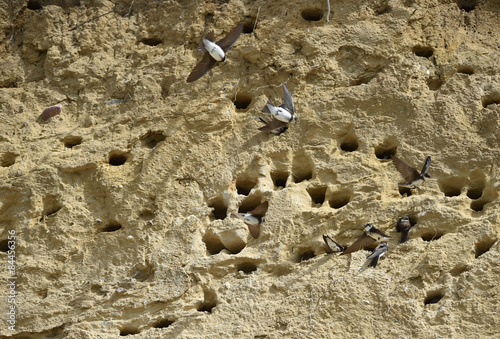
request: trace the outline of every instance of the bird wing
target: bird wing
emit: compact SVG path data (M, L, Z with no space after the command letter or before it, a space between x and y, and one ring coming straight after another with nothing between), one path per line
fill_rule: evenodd
M408 183L412 181L412 180L416 175L417 177L420 175L418 171L414 168L407 164L396 156L392 155L391 158L396 168L401 174Z
M243 23L241 23L235 27L222 39L217 42L217 46L218 44L224 52L225 52L231 48L233 44L234 44L241 34L243 30Z
M189 83L189 82L193 82L199 79L215 65L216 61L213 57L212 58L208 52L204 54L204 55L200 62L194 67L192 71L188 77L186 81Z
M421 172L421 175L423 175L427 173L429 169L431 162L431 157L429 156L427 157Z
M362 235L362 236L358 238L355 242L345 249L342 253L343 255L355 252L359 250L361 250L373 243L376 240L365 234Z
M255 216L264 217L267 211L268 207L268 203L267 201L259 205L253 210L250 213Z
M288 111L293 115L295 112L292 96L290 92L285 84L283 84L284 94L284 104L280 106L284 108Z
M259 235L260 231L260 226L258 225L249 225L247 224L249 231L253 237L253 238L257 239Z
M390 238L389 236L385 234L381 231L378 229L374 227L373 228L373 232L375 232L382 236L386 238Z
M287 122L285 122L278 120L273 117L273 119L266 125L258 129L261 131L270 131L283 127L287 125Z

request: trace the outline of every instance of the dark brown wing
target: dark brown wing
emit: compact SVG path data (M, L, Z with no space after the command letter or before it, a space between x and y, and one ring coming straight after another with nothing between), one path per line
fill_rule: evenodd
M250 213L255 216L257 216L264 217L267 211L268 207L268 203L267 201L259 205L253 210Z
M259 235L260 231L260 226L258 225L248 225L247 223L248 228L250 232L253 237L253 238L257 239Z
M224 52L225 52L231 48L233 44L234 44L241 34L243 30L243 23L241 23L235 27L222 39L217 42L217 46L218 44Z
M392 155L391 158L396 168L401 174L404 178L407 183L413 182L414 178L419 178L420 174L416 169L407 164L396 156Z
M427 157L421 172L421 175L427 174L428 171L431 163L431 157L429 156Z
M209 53L205 53L202 59L193 69L186 81L189 83L189 82L193 82L199 79L215 65L216 61L215 59L211 57Z
M295 112L292 96L290 92L285 84L283 84L284 94L284 104L281 106L284 108L293 115Z
M355 252L363 249L373 243L376 240L365 234L362 235L362 236L357 239L354 243L345 249L342 253L342 255L343 255Z
M261 131L272 131L279 128L283 127L287 125L287 123L273 118L267 125L260 128L258 129Z

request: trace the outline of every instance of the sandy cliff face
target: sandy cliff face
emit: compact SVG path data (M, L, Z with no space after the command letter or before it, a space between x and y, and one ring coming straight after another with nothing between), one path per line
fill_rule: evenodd
M0 97L0 251L1 270L0 333L18 338L112 338L129 335L140 338L175 337L335 338L361 336L410 338L492 336L499 333L500 229L499 197L500 121L500 1L450 0L330 1L331 11L327 11L328 1L85 1L32 0L1 4ZM218 40L240 21L245 23L244 33L228 53L228 60L190 85L185 80L202 55L195 51L201 37L212 28ZM365 267L368 250L342 256L327 253L321 236L326 233L342 244L350 244L359 237L368 221L392 237L388 252L375 269ZM282 103L284 82L292 92L299 120L280 136L259 132L261 111L268 98ZM397 188L402 179L388 158L393 153L419 169L428 155L432 156L431 178L411 193ZM258 239L253 239L242 221L226 217L232 212L250 210L265 200L270 207ZM6 322L10 308L9 232L15 230L15 327ZM406 213L414 225L408 242L400 245L396 221ZM62 114L45 124L36 121L45 107L62 104Z

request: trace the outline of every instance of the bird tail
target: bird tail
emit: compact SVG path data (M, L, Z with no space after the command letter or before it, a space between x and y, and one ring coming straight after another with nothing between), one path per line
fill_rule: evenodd
M265 106L262 110L262 112L267 113L271 113L271 111L269 107L269 105L272 106L272 104L270 100L268 100L267 104Z
M204 41L205 39L210 41L213 42L214 40L214 32L212 31L210 31L201 41L198 47L198 52L207 52L206 47Z
M375 268L379 260L379 257L381 256L376 256L376 257L372 259L372 260L369 264L368 266Z

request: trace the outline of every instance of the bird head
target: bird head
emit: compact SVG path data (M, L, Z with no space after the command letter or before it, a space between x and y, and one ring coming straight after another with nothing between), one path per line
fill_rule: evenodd
M372 224L368 223L364 225L362 226L364 226L364 230L367 232L370 232L374 226Z

